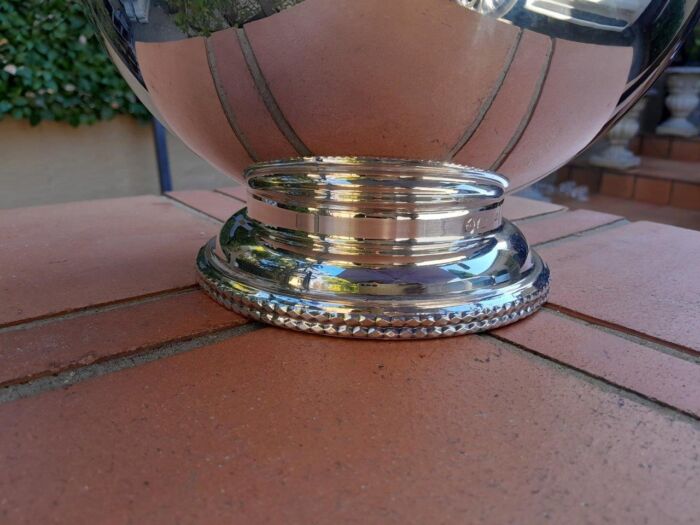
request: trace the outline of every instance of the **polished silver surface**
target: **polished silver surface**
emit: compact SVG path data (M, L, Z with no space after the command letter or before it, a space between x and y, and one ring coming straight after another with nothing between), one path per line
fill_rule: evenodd
M449 164L384 159L328 158L315 158L280 162L261 163L246 171L248 187L248 217L271 226L311 234L381 240L414 239L485 234L501 224L501 204L507 183L503 177L473 169L466 172L463 167Z
M218 241L203 248L197 261L203 285L222 304L271 323L325 334L382 337L444 336L472 332L510 322L533 311L546 298L549 271L514 226L500 217L503 195L532 183L566 163L631 107L663 69L696 19L698 0L85 0L109 53L138 96L164 124L198 154L225 173L249 184L248 208L228 221Z
M448 164L365 158L316 158L256 165L247 172L249 193L272 209L289 212L291 194L296 216L315 219L341 214L348 230L328 235L308 232L310 221L298 220L304 230L278 226L267 215L262 223L244 210L231 217L217 240L213 240L199 253L198 268L203 288L221 304L256 319L292 329L336 336L383 338L440 337L472 333L511 323L534 312L547 298L549 272L538 255L530 250L520 231L500 215L506 180L492 174ZM396 235L399 224L430 222L429 235ZM358 233L368 227L371 237L360 237ZM367 227L367 220L377 221Z
M566 163L634 102L661 72L696 17L696 0L200 0L84 0L115 61L140 98L197 153L236 179L250 163L302 156L362 156L408 158L458 163L502 173L511 180L510 191L526 186Z

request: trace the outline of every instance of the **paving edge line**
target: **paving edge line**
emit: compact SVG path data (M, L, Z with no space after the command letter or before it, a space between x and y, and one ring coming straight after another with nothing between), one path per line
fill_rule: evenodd
M531 245L535 248L547 248L558 245L565 242L582 238L605 231L618 228L632 223L624 217L611 222L595 226L569 234Z
M175 196L170 193L166 193L162 195L167 199L174 205L184 210L208 221L208 222L212 222L220 226L224 223L224 221L199 209L184 201L179 199ZM214 192L214 190L204 190L206 191L210 191ZM237 200L231 197L233 200Z
M550 365L572 374L581 380L587 381L607 390L618 394L649 407L666 411L675 419L682 419L700 430L700 417L692 412L688 412L663 401L646 395L580 368L554 358L548 355L490 332L475 335L484 338L496 346L524 353L533 358L546 362Z
M0 405L22 399L39 395L43 393L75 385L87 380L152 362L211 345L269 327L261 323L250 323L204 335L185 341L167 343L150 350L103 361L50 376L45 376L23 383L0 388ZM588 371L559 360L539 351L512 341L502 336L490 332L468 336L484 338L498 347L505 347L512 351L518 351L553 365L567 372L612 389L619 394L624 394L636 401L641 401L645 404L671 411L674 415L678 415L691 419L694 425L700 423L700 419L697 415L636 391Z
M102 313L136 306L200 291L201 287L197 284L192 284L184 287L167 290L111 302L104 303L97 305L70 310L46 316L33 318L13 324L7 324L0 327L0 335L10 332L25 330L58 322Z
M6 386L0 389L0 404L38 395L45 392L74 385L89 379L131 368L221 342L225 340L259 330L268 326L260 323L248 323L197 337L184 341L167 343L149 350L102 361L82 367L69 370L50 376L43 376L25 383Z
M585 324L592 328L632 341L643 346L646 346L692 363L700 364L700 352L696 349L676 343L658 338L631 328L615 323L603 320L549 301L542 306L548 311L574 321Z
M617 324L605 322L559 306L555 304L547 303L542 307L547 312L572 322L625 340L644 347L655 350L673 357L700 366L700 352L693 349L644 334Z
M505 215L504 217L512 222L517 225L522 223L535 222L540 219L544 219L549 218L556 215L563 215L571 211L568 207L564 207L560 209L539 212L531 216L522 217L515 219L511 219Z
M222 188L218 188L210 191L219 194L245 204L247 204L246 200L244 200L240 198L230 194L223 191L222 192Z
M189 293L195 292L201 289L199 285L193 282L192 284L180 287L155 292L137 296L124 298L89 306L70 309L0 325L0 335L9 332L27 329L48 324L55 322L66 320L138 305Z

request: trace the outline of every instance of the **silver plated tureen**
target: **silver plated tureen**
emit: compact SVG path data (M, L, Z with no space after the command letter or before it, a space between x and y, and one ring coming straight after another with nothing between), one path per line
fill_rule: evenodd
M550 272L516 227L500 215L504 195L532 183L566 163L635 102L660 73L695 20L695 0L85 0L112 58L129 84L154 115L201 157L248 187L246 210L236 213L198 255L197 266L204 290L225 306L274 325L326 335L384 338L441 337L475 332L511 323L535 311L546 300Z

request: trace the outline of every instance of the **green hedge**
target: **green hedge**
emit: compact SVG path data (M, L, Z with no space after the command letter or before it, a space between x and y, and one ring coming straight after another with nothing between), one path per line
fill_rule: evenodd
M111 63L90 25L81 5L77 0L0 0L0 120L7 116L17 119L27 119L34 126L43 120L64 121L76 126L109 119L118 114L131 115L141 120L149 119L149 113L138 101Z

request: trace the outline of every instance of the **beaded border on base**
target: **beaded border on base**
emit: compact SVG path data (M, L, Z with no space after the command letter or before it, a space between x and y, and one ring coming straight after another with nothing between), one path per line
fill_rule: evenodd
M471 314L423 314L416 316L383 316L359 314L328 314L321 311L299 306L292 307L270 300L263 300L227 286L205 274L198 268L199 282L207 294L223 306L247 317L276 326L303 332L339 337L382 339L406 339L439 338L471 334L493 329L515 322L532 314L546 301L549 290L548 282L543 288L522 296L498 308L491 309L475 304Z

